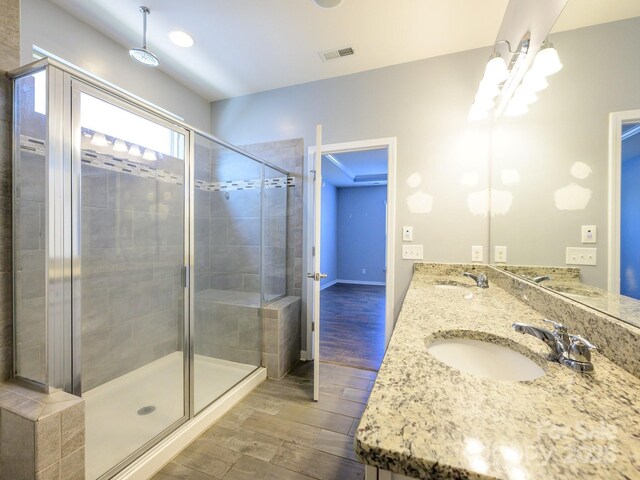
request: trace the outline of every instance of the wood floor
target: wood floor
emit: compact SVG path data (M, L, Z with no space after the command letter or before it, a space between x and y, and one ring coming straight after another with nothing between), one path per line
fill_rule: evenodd
M307 479L330 480L363 480L365 467L356 459L353 447L353 437L373 385L377 372L321 363L321 394L318 402L311 401L312 385L312 362L306 362L299 365L281 381L266 380L152 478L156 480L302 480Z
M321 291L320 357L322 361L358 368L368 369L378 371L383 358L385 346L385 286L342 284L336 284Z

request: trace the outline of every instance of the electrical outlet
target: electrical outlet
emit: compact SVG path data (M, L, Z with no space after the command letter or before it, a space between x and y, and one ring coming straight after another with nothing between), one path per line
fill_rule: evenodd
M363 268L362 270L362 274L366 274L366 268Z
M402 244L402 259L417 260L423 260L423 245L406 245Z
M506 263L507 261L507 247L505 246L495 246L494 261L497 263Z
M483 260L483 246L472 246L472 259L471 257L472 262L482 262Z
M411 226L403 226L402 229L402 240L405 241L409 242L413 241L413 227Z
M588 265L593 266L597 265L597 248L589 248L567 247L566 250L566 264L571 265Z

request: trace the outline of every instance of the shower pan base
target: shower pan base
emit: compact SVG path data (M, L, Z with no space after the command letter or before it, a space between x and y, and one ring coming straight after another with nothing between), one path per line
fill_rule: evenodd
M146 443L162 432L169 425L182 417L183 374L183 352L173 353L89 391L83 394L85 401L86 443L86 479L94 480L135 451L137 447ZM257 368L255 366L195 355L196 392L194 406L195 412L202 410L208 403L224 394ZM205 411L187 423L187 427L206 414Z

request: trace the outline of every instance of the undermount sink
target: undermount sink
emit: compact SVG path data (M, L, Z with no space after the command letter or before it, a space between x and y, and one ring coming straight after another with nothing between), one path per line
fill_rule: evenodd
M489 379L519 381L530 381L544 376L545 372L538 364L524 355L510 348L489 342L465 338L450 338L427 341L427 352L445 364L466 373Z

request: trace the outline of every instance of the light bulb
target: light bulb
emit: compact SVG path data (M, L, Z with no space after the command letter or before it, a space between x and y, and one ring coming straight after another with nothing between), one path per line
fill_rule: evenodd
M521 84L516 90L512 98L518 103L522 104L527 105L534 103L538 98L535 93L530 90Z
M543 90L547 88L549 84L545 77L532 70L529 70L523 79L522 84L524 86L531 91L535 93Z
M467 117L468 121L473 122L483 120L487 118L488 114L487 110L483 109L478 106L474 104L473 104Z
M139 147L136 145L132 144L128 151L129 155L136 157L140 157L141 156L141 152Z
M149 161L156 161L157 159L156 155L154 151L150 149L145 149L142 158Z
M500 94L500 89L496 83L487 80L483 78L480 83L478 90L478 94L486 98L491 97L489 98L494 98Z
M113 150L117 152L127 152L128 148L126 144L123 140L119 139L116 139L113 145Z
M99 132L95 132L93 135L90 143L93 145L98 146L108 146L109 144L104 134Z
M483 110L487 111L494 107L495 103L492 97L483 96L480 91L476 96L473 105Z
M557 73L563 66L556 50L552 45L550 45L539 50L534 59L532 70L543 76L548 76Z
M516 101L512 98L504 112L506 116L512 117L524 115L528 112L528 108L526 104Z
M499 56L495 56L489 60L486 66L484 76L483 78L497 85L505 80L508 76L508 72L506 64L504 59Z

